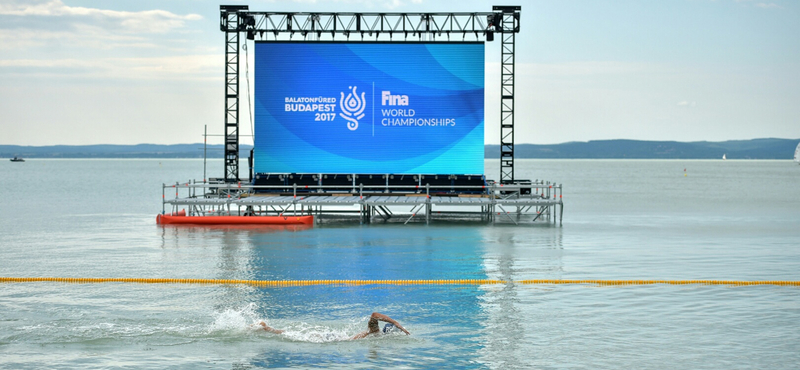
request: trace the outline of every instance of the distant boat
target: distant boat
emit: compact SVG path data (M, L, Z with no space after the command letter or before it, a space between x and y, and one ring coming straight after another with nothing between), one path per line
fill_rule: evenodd
M799 164L800 164L800 142L796 148L794 155L794 161Z
M724 160L728 159L726 157L726 154L723 154L722 159Z
M20 158L16 156L13 158L9 160L12 162L24 162L26 161L22 158Z

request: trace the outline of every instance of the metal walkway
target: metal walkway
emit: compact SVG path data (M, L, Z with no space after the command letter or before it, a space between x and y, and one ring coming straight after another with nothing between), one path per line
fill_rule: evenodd
M263 193L263 191L286 191L286 186L260 186L218 183L212 184L192 182L163 185L162 192L163 205L162 212L167 213L167 204L173 213L183 209L190 216L201 217L205 215L315 215L318 223L334 220L357 218L360 224L375 222L430 222L436 220L472 219L489 222L499 222L519 224L540 223L563 223L563 203L560 185L537 181L526 185L491 185L486 187L486 194L437 194L437 186L409 187L408 192L398 193L368 193L381 187L358 186L347 193L341 193L341 186L335 187L338 193L328 193L325 186L292 186L292 193ZM175 190L175 197L168 200L166 195L168 190Z

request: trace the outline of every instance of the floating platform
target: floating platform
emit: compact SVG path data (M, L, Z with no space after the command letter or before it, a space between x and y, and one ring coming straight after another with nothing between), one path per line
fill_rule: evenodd
M405 192L385 193L386 186L367 186L361 185L343 190L341 185L335 186L291 185L288 190L286 185L267 186L236 183L207 183L192 181L170 185L164 184L162 189L163 209L157 220L158 224L235 225L253 223L263 220L264 224L293 221L308 225L332 221L357 220L360 224L376 222L422 222L429 223L434 220L461 221L465 220L521 224L542 223L561 223L563 216L563 202L560 185L537 180L521 184L490 184L482 188L483 194L459 193L459 187L450 185L438 187L427 184L420 186L394 187ZM167 190L174 190L175 198L167 199ZM464 186L473 192L476 186ZM173 214L167 213L167 206L171 208ZM186 216L174 216L182 211Z

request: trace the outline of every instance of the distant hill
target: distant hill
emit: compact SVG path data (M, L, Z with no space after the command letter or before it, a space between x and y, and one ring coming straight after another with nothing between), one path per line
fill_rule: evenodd
M96 145L74 146L63 145L47 146L28 146L0 145L0 158L19 156L23 158L203 158L203 143L197 144L183 144L165 145L149 144L127 145ZM208 158L222 158L224 145L207 145ZM240 145L240 157L247 157L252 146L248 145Z
M652 141L620 140L606 140L583 142L572 142L552 145L520 144L515 145L515 158L566 158L607 159L720 159L724 153L728 159L792 159L796 147L800 139L782 139L769 138L761 139L714 142L702 141L698 142ZM499 158L500 152L500 145L485 145L485 158Z
M515 158L527 158L646 159L720 159L724 153L730 159L791 159L800 139L781 139L770 138L761 139L713 142L638 141L634 140L605 140L544 145L532 144L515 144ZM203 158L203 143L166 145L146 144L131 145L33 146L0 145L0 158L10 158L16 156L24 158ZM208 158L222 158L223 145L208 145ZM499 145L485 145L485 158L499 158ZM240 157L246 158L253 146L241 145Z

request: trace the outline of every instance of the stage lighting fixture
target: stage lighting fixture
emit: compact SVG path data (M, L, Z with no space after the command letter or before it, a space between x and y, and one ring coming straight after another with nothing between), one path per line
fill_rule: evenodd
M493 41L494 40L494 36L492 31L486 31L485 33L486 37L486 41L489 42Z
M247 15L240 15L240 22L238 27L240 31L244 31L248 26L252 26L251 27L255 26L255 21L254 17Z
M495 13L493 16L492 24L495 28L496 31L501 32L502 30L502 17L503 17L502 13Z

